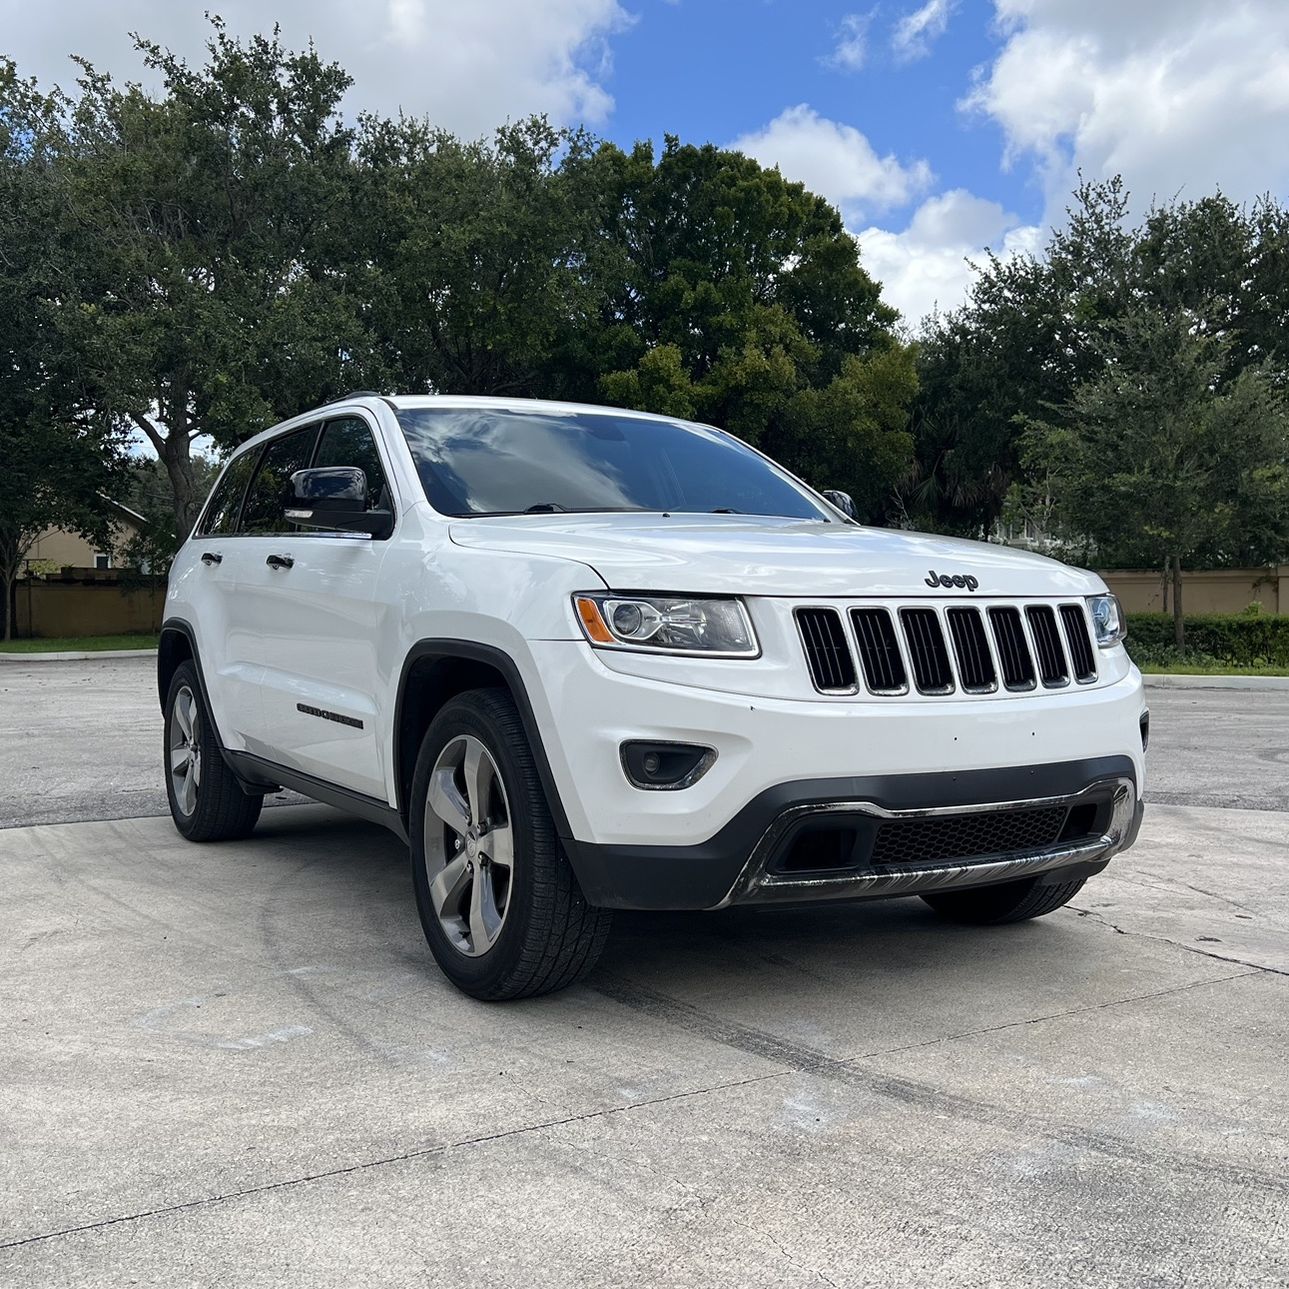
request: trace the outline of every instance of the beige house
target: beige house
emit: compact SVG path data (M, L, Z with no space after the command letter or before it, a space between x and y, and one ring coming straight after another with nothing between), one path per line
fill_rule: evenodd
M26 567L61 569L65 567L97 569L111 569L120 565L121 554L146 521L144 516L120 503L107 499L113 512L111 549L105 550L98 548L79 534L58 528L52 528L41 534L26 555Z

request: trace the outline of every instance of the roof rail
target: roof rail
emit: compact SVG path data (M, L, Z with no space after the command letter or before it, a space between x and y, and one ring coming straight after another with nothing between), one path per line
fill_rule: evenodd
M327 401L319 406L324 407L364 397L372 397L381 399L393 410L397 411L397 407L392 398L378 391L370 390L355 390Z

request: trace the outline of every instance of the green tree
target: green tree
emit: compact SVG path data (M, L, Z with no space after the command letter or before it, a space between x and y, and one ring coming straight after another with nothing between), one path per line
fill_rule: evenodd
M829 203L739 153L686 145L669 136L659 157L647 143L628 153L604 144L585 169L598 176L600 232L585 249L599 315L564 358L564 382L574 395L720 424L817 484L851 491L862 517L882 516L896 482L912 464L907 408L917 385L912 352L894 336L895 316L860 263L857 245Z
M1269 365L1250 366L1229 377L1231 340L1203 333L1194 314L1144 307L1123 319L1101 325L1092 341L1102 369L1080 385L1051 419L1029 421L1023 443L1025 463L1043 487L1057 522L1065 531L1092 539L1101 554L1143 561L1171 570L1176 644L1185 647L1181 569L1199 559L1218 564L1268 556L1289 548L1289 407Z
M59 115L64 105L58 97L42 95L33 83L19 78L12 63L0 59L0 301L0 544L0 577L5 640L13 633L13 587L34 540L55 525L106 544L108 528L104 495L119 473L123 445L111 422L93 415L81 401L75 360L60 342L53 302L72 276L57 235L59 194L54 174Z
M903 495L908 512L925 525L977 535L990 530L1014 484L1029 487L1020 453L1025 423L1068 401L1078 386L1097 376L1105 359L1101 327L1133 317L1143 308L1185 312L1199 333L1224 337L1222 378L1231 379L1250 366L1264 369L1281 386L1289 383L1289 213L1269 196L1244 209L1219 193L1193 202L1170 202L1152 207L1136 227L1131 223L1129 195L1121 179L1080 182L1062 228L1053 232L1042 255L986 256L966 305L926 325L918 349L919 393L912 413L917 459Z
M337 268L352 212L351 131L339 118L339 104L350 78L312 52L286 52L276 34L238 43L214 19L207 63L195 69L155 44L135 38L146 66L161 73L165 92L153 99L135 84L121 87L84 64L79 96L64 121L58 160L64 202L62 223L79 264L74 292L62 299L59 320L64 342L94 375L93 403L101 416L128 421L147 439L168 472L177 531L186 533L200 504L192 446L205 435L228 447L279 419L364 382L369 366L362 306Z

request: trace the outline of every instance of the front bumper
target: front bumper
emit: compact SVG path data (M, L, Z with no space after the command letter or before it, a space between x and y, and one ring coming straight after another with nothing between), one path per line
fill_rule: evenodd
M737 904L868 899L961 889L1034 877L1062 881L1099 872L1113 855L1135 842L1143 811L1131 760L1124 756L1023 768L793 782L758 795L709 841L689 846L607 845L570 841L564 843L588 900L601 906L642 909L705 909ZM1051 837L1022 839L1007 848L921 858L909 847L899 859L880 851L880 828L913 822L947 825L984 838L1017 835L1040 816ZM792 862L804 850L805 866ZM822 829L825 845L814 845Z
M887 699L869 702L759 698L623 672L635 660L615 658L612 670L583 643L534 641L530 693L567 827L563 842L587 897L596 904L621 908L694 909L747 901L859 898L1008 880L1021 875L1096 869L1132 841L1145 785L1140 719L1145 707L1141 680L1135 669L1102 685L1016 699ZM1101 805L1094 827L1062 839L953 854L941 862L875 872L861 842L886 811L907 819L920 813L1024 810L1038 802L1095 798ZM708 773L680 791L643 791L627 782L620 747L632 739L700 744L718 753ZM854 828L856 849L843 872L785 877L777 859L809 816ZM1106 804L1120 787L1125 789L1117 814Z

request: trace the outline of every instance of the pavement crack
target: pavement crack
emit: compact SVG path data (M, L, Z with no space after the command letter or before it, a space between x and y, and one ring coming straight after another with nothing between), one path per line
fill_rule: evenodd
M1024 1018L999 1024L941 1036L937 1038L863 1053L844 1059L856 1061L931 1047L964 1039L1088 1013L1153 999L1256 975L1260 969L1256 968L1220 977L1199 981L1142 994L1113 999L1043 1015Z
M1082 917L1092 917L1112 931L1120 935L1135 937L1166 944L1196 955L1229 964L1248 967L1253 972L1261 972L1284 977L1289 976L1289 970L1273 967L1205 949L1164 936L1141 931L1125 929L1095 910L1069 905L1070 909Z
M533 1133L559 1128L695 1097L699 1097L785 1077L784 1070L608 1107L575 1115L569 1115L524 1126L438 1144L373 1160L368 1160L194 1199L10 1240L0 1241L0 1250L12 1249L64 1237L213 1206L226 1202L278 1191L305 1184L358 1174L404 1162L446 1155L453 1150L480 1146Z

